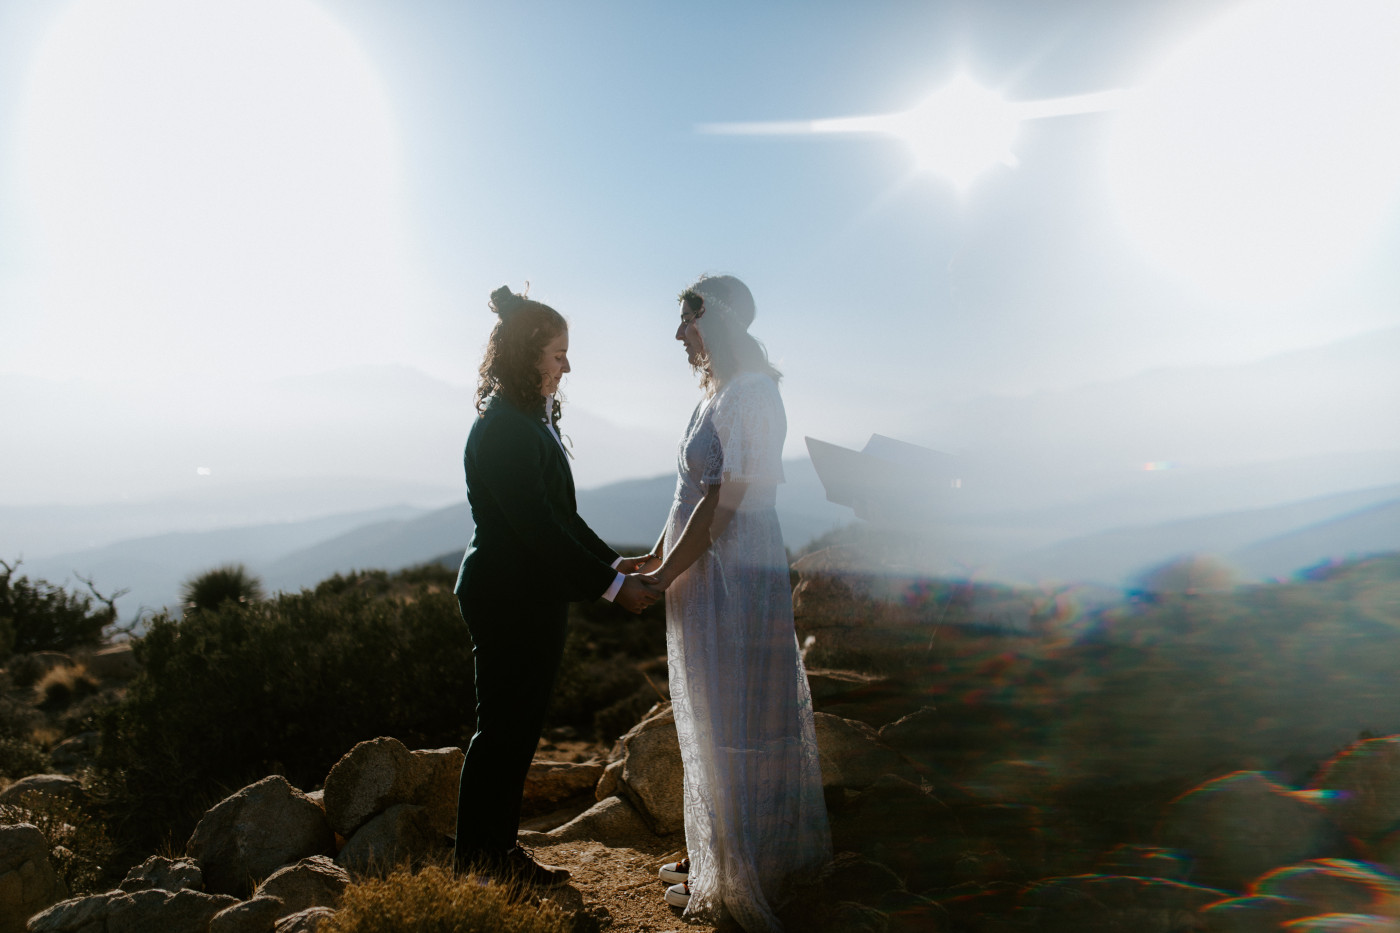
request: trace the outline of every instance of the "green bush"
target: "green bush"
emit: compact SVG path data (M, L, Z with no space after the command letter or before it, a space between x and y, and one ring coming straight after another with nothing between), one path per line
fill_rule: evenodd
M419 587L408 598L374 598L354 586L329 586L254 603L227 602L178 620L163 613L153 618L135 648L143 670L129 686L126 698L104 716L101 768L109 774L112 803L127 834L147 845L167 832L182 841L203 809L226 793L273 772L304 788L318 787L335 761L359 741L387 734L414 748L461 744L474 727L470 640L451 594Z
M601 742L610 742L630 728L659 697L641 672L639 664L666 655L664 603L657 603L637 616L603 600L571 606L569 634L547 721L548 726L568 725Z
M227 794L269 774L280 773L304 790L319 786L332 765L357 742L387 734L414 748L466 745L475 729L471 640L452 592L453 571L428 565L394 574L377 571L333 576L314 589L255 602L230 601L177 618L163 613L152 618L134 647L143 671L129 684L125 698L102 714L99 792L124 842L147 851L163 843L182 844L203 811ZM627 728L654 701L636 663L665 651L660 606L639 617L602 602L575 607L564 661L547 725L572 725L586 733L601 729L609 740Z
M572 926L561 909L548 900L532 902L518 891L471 877L458 877L441 867L431 866L417 873L402 868L382 879L369 879L353 883L345 890L338 912L321 923L319 933L566 933Z
M208 611L217 608L226 601L245 603L261 600L265 595L261 582L241 564L229 564L199 574L186 581L181 588L182 602L187 611L192 610Z
M73 593L42 580L33 581L16 573L18 568L0 560L0 661L9 658L12 654L42 651L66 651L75 647L100 643L104 629L116 621L116 613L111 601L98 597L99 608L92 606L96 595Z
M33 824L43 833L51 848L50 859L72 897L105 891L120 880L121 872L115 870L113 859L115 848L101 819L87 808L65 798L36 792L22 794L17 801L0 805L0 825Z
M48 771L50 763L42 748L32 740L33 731L42 718L31 706L19 702L12 696L13 688L11 678L6 674L0 674L0 782L17 779L28 775Z

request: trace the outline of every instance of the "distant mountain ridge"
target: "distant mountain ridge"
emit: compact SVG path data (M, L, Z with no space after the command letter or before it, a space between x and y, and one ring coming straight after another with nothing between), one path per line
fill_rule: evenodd
M151 536L24 562L23 573L57 582L69 580L74 572L92 578L101 591L131 590L118 604L127 613L141 607L153 609L174 603L180 584L190 576L220 564L240 562L263 579L269 590L294 590L311 586L332 575L359 569L396 570L464 551L473 529L469 506L464 502L437 509L396 506L307 520ZM650 546L665 520L676 484L673 475L620 482L578 492L579 510L602 537L620 546ZM795 548L849 520L849 510L828 503L809 460L784 462L788 480L779 490L779 513L788 543Z
M1008 558L990 573L1014 580L1057 580L1122 585L1146 568L1183 555L1205 553L1221 557L1247 580L1283 578L1316 563L1400 550L1400 483L1342 494L1316 498L1274 507L1237 511L1166 523L1125 527L1063 541Z

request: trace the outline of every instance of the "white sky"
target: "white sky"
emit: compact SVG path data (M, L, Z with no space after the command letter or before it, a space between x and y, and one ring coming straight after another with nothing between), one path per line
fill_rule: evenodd
M0 377L72 381L73 399L23 443L52 450L58 477L95 394L127 399L131 429L103 434L112 471L141 457L124 446L229 420L257 447L313 413L246 410L270 380L366 365L407 367L457 385L470 385L490 323L485 296L505 282L554 305L572 321L571 405L648 438L678 435L697 393L673 334L676 293L700 271L731 271L748 281L760 304L756 332L784 371L793 455L805 434L857 446L873 431L939 445L925 414L989 394L1024 394L1169 367L1249 360L1400 324L1400 112L1392 105L1400 88L1400 13L1393 3L1078 2L681 4L119 0L10 0L0 8ZM1123 110L1026 122L1012 146L1017 165L987 172L963 192L918 166L901 140L877 136L728 136L696 132L710 122L809 120L912 108L961 69L1015 101L1135 89ZM324 469L447 484L460 475L455 454L410 476L366 436L363 458ZM34 456L26 473L0 465L0 504L67 499L62 482L38 491ZM594 481L658 472L665 452L587 470ZM445 424L441 450L460 449L461 424ZM161 491L150 479L126 484L148 495Z

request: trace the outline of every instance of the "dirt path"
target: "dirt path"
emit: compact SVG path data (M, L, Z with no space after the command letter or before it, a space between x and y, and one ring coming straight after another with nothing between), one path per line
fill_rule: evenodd
M657 878L657 870L663 862L673 860L678 853L653 846L638 848L611 848L592 840L581 840L549 846L537 846L532 849L543 861L569 869L573 873L569 887L578 892L585 907L596 905L605 908L613 921L605 927L606 933L730 933L727 929L683 920L680 911L669 906L663 900L665 885ZM564 893L559 899L562 904L573 897Z

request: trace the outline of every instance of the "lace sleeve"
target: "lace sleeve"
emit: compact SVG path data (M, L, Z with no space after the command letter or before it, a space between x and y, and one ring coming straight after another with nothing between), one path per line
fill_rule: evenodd
M774 485L784 481L781 457L786 431L786 418L777 386L769 376L758 374L744 374L723 388L715 401L712 417L716 450L707 460L704 480L706 484L728 481Z

